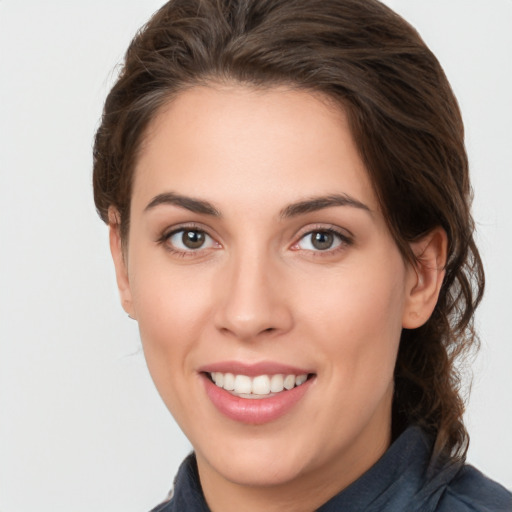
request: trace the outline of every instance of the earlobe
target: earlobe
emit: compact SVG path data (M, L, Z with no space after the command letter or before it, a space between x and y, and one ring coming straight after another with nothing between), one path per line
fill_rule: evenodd
M419 240L411 244L411 248L415 256L415 264L409 264L409 279L407 280L406 299L402 324L404 328L413 329L421 326L429 319L436 305L444 278L448 243L446 232L441 227L437 227Z
M123 249L120 226L120 216L118 211L114 207L110 207L108 212L109 224L109 236L110 248L115 268L117 284L120 296L122 306L129 317L135 319L135 313L133 307L128 273L125 255Z

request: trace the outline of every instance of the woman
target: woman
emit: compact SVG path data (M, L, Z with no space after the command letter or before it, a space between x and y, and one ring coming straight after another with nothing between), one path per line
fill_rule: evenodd
M155 511L450 510L511 510L512 495L463 462L468 441L454 360L476 344L471 320L483 293L484 275L473 237L468 170L460 112L442 69L412 27L376 0L174 0L163 6L135 38L127 52L124 69L108 97L94 148L95 202L101 218L110 225L111 246L123 308L138 322L147 364L161 397L195 448L177 475L173 496Z

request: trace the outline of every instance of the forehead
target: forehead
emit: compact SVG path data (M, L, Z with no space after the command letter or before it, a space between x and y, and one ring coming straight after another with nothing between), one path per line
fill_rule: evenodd
M162 109L148 128L135 170L134 191L134 202L146 200L157 194L170 191L232 204L241 207L259 203L264 199L266 203L276 203L276 208L305 196L347 193L363 201L373 209L377 206L369 178L351 134L345 112L320 94L280 87L263 89L234 86L195 87L182 92Z

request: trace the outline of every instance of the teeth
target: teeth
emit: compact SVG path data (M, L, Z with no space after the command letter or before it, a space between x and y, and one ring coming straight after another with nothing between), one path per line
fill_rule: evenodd
M231 391L235 389L235 377L234 375L230 373L225 373L224 376L223 388L226 390Z
M283 391L284 387L284 379L283 375L279 374L278 374L271 376L270 383L270 388L271 392L279 392Z
M304 383L307 379L307 375L303 374L304 375L300 375L295 378L295 385L298 386L299 386Z
M223 387L224 375L223 373L217 372L215 375L214 381L218 387Z
M252 384L252 393L259 395L265 395L270 393L270 379L267 375L263 375L254 378Z
M252 383L250 377L243 375L236 375L234 385L234 392L241 394L250 394L252 391Z
M289 390L292 389L295 385L295 376L293 375L287 375L284 379L284 385L285 389Z
M302 385L307 379L307 374L294 375L292 374L285 375L281 374L267 375L261 375L253 378L243 375L235 375L231 373L212 372L210 375L213 381L217 386L241 396L245 398L261 396L267 395L293 389L296 386Z

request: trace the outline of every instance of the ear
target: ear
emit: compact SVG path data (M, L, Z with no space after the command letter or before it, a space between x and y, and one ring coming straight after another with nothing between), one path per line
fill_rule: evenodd
M446 232L441 227L437 227L419 240L412 243L411 248L417 261L409 267L409 276L407 280L406 299L402 324L404 328L413 329L421 326L429 319L436 305L444 278L448 243Z
M117 284L120 296L122 306L125 311L131 318L135 319L135 315L133 307L131 292L125 256L122 245L120 225L120 215L117 209L110 207L108 211L109 227L109 236L110 248L115 268Z

